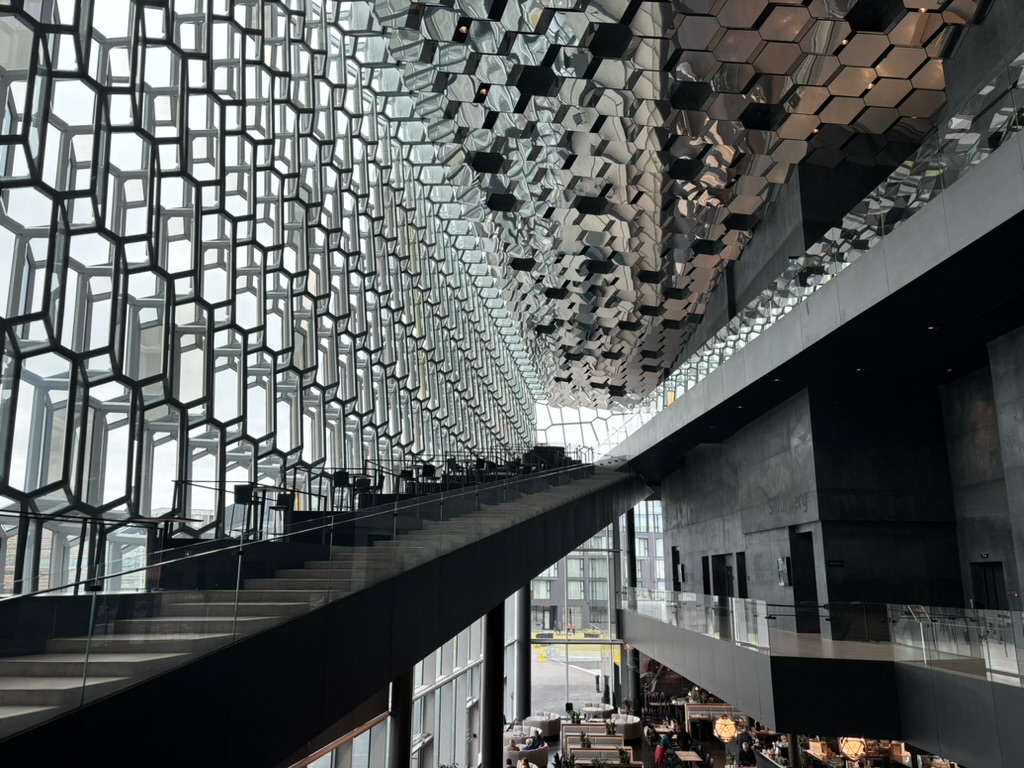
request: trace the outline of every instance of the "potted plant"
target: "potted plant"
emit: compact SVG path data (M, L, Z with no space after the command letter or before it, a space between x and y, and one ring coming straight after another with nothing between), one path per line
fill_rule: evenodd
M626 698L622 700L622 709L624 713L631 713L633 704L632 699Z
M569 713L570 717L571 724L577 725L581 723L581 712L573 710Z
M601 758L596 758L591 761L591 766L594 768L610 768L609 763Z
M571 754L567 757L561 757L557 752L553 757L553 764L554 768L575 768L576 764L576 756Z
M605 730L606 735L615 735L616 731L616 726L615 722L609 719L604 722Z
M592 745L590 735L587 733L581 733L580 736L580 742L581 748L585 749L589 749Z
M731 766L735 764L736 759L735 754L731 752L727 752L725 758L725 763L727 766Z

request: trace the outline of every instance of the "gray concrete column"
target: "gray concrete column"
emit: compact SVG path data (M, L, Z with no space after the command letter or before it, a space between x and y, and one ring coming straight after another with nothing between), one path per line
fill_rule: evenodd
M791 768L800 768L802 761L802 756L799 747L799 742L797 734L788 734L789 748L789 756L788 765Z
M481 752L483 765L491 765L502 755L503 717L505 605L501 602L486 613L484 625L481 723Z
M531 590L530 581L516 593L516 678L515 693L516 699L515 717L521 721L531 714L531 665L532 661L531 650Z
M624 698L632 699L634 711L638 713L642 710L642 690L640 680L640 669L639 651L629 646L629 651L624 646L621 658L624 662L623 676ZM637 587L635 510L631 507L626 513L626 547L627 575L626 582L631 591L627 602L628 609L635 611L637 607L634 589ZM623 636L623 640L628 644L629 638ZM622 623L620 618L620 628Z
M388 768L407 768L411 759L414 668L410 668L391 683L388 764Z
M634 508L630 508L626 513L627 562L627 586L631 589L631 595L628 601L628 606L630 610L636 611L636 602L635 593L632 592L637 586L636 568L637 564L636 551L636 537L635 514Z

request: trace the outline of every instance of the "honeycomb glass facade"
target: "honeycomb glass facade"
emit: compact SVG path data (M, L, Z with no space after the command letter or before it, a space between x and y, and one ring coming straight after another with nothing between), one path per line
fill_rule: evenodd
M502 306L480 290L488 270L457 253L431 184L442 177L445 159L428 134L369 3L173 2L162 6L118 0L99 2L0 2L0 487L7 590L25 569L62 580L79 547L79 528L58 518L79 515L125 518L188 510L188 527L199 533L218 527L234 484L252 482L306 488L313 470L527 443L533 433L532 383ZM18 536L32 538L16 568Z

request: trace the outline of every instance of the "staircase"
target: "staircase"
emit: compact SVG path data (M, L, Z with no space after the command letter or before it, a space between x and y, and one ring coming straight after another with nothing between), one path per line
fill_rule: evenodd
M421 565L543 513L617 483L624 476L611 469L579 467L573 473L581 479L571 479L564 474L548 477L548 482L558 483L496 505L481 504L479 510L441 521L424 520L421 528L366 547L337 546L323 549L330 559L305 561L303 567L277 570L272 578L246 578L240 590L217 590L158 592L151 615L105 621L98 611L91 636L55 637L45 642L45 653L0 658L0 740L174 668ZM61 600L57 597L25 595L11 600Z

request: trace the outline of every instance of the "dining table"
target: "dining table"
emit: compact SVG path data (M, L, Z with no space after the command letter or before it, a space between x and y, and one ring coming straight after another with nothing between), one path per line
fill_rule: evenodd
M678 759L682 762L702 762L703 758L694 751L686 750L688 751L676 751L675 754Z

